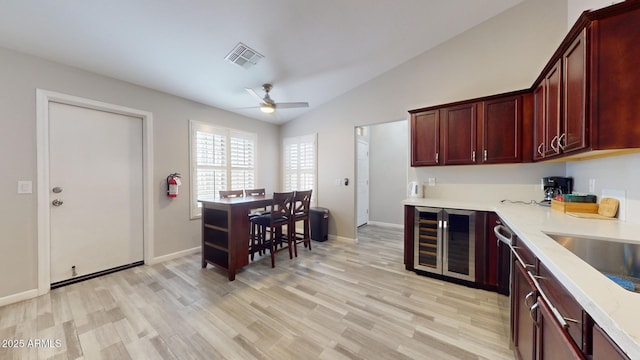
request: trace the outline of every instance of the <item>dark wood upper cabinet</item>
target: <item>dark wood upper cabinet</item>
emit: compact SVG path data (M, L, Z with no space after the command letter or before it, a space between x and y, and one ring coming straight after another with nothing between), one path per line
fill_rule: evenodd
M584 149L588 146L588 120L586 115L587 105L587 57L586 52L587 48L586 29L584 29L572 43L567 51L563 54L562 62L563 82L563 92L564 110L563 114L562 129L558 142L558 146L564 154L572 151Z
M417 113L411 115L411 166L423 166L436 165L439 163L440 133L440 121L439 110L430 110Z
M412 166L506 163L547 160L561 157L586 158L608 154L622 153L640 149L640 102L637 97L640 92L640 46L636 45L640 37L640 0L632 0L619 3L599 10L583 13L544 68L531 89L410 111L412 118ZM507 99L508 95L522 95L527 101L519 101L515 98Z
M534 89L534 131L533 135L534 139L534 159L538 160L554 156L560 153L558 144L560 135L561 93L562 85L561 66L561 62L557 61L555 65L549 70Z
M477 125L477 103L471 103L445 108L441 110L443 129L441 140L442 148L442 165L451 165L476 164L477 137L476 133Z
M522 97L521 95L484 101L482 105L483 111L483 115L481 118L480 137L481 141L480 154L481 158L479 162L488 164L495 163L513 163L522 161Z
M602 19L594 20L591 24L591 54L592 58L590 86L592 131L590 144L593 149L615 149L640 147L640 102L638 98L640 91L640 47L637 42L640 37L640 1L627 1L602 10ZM611 16L606 16L611 12L616 12Z

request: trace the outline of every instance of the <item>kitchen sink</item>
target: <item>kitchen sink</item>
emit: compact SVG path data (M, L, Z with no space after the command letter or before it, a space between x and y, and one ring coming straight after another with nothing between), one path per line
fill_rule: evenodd
M545 233L551 238L570 251L594 268L625 289L636 292L640 292L640 244L603 240L590 238L571 236L553 234Z

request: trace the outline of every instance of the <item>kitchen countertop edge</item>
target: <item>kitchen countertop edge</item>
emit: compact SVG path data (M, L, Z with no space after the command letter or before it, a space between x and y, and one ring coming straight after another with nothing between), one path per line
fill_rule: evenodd
M627 291L613 282L565 248L549 237L547 233L588 237L611 241L640 242L640 225L613 220L579 219L549 208L536 205L508 204L500 204L459 200L420 198L410 198L402 201L402 205L460 209L482 211L491 211L497 213L503 221L531 250L573 296L582 307L595 321L630 358L640 358L640 311L636 311L640 303L640 294Z

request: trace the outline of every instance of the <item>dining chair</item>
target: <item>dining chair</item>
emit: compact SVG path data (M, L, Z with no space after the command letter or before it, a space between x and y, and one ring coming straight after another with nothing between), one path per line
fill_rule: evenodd
M292 209L291 224L290 229L291 229L294 247L294 253L297 258L297 244L302 243L306 249L308 245L309 250L311 250L310 231L310 216L309 214L312 190L305 191L296 191L294 195ZM297 232L296 225L299 222L303 222L302 232Z
M243 190L234 190L224 191L222 190L218 192L221 199L230 198L242 197L245 195L244 194Z
M292 233L290 229L294 192L274 192L270 213L263 215L252 217L250 220L252 224L256 224L256 233L252 235L252 239L256 237L258 241L257 246L262 249L268 249L270 252L272 269L275 265L275 254L280 251L288 248L290 260L293 258L292 249ZM284 227L288 227L286 231L282 231ZM285 240L287 245L284 245ZM267 239L267 232L269 236Z

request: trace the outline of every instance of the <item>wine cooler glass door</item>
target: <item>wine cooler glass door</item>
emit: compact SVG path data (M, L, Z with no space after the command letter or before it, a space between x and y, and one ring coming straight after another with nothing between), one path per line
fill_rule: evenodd
M443 219L443 275L471 281L475 281L475 212L471 211L446 209Z
M442 274L442 215L442 210L440 209L419 207L421 208L416 208L415 231L414 268L421 270Z

